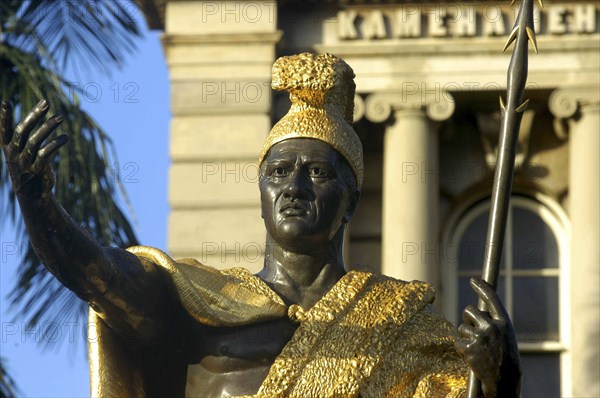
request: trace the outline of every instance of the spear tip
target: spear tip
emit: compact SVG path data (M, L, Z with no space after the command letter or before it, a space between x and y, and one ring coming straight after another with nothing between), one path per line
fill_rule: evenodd
M500 108L501 106L502 111L506 111L506 107L503 99L502 96L499 96Z
M534 31L529 27L526 27L526 30L528 38L536 54L538 54L538 50L536 38Z
M522 103L516 110L516 112L521 113L525 111L528 106L530 100L528 99Z
M516 39L519 31L520 30L520 26L518 24L517 27L516 25L508 38L506 43L502 51L504 53L509 47Z

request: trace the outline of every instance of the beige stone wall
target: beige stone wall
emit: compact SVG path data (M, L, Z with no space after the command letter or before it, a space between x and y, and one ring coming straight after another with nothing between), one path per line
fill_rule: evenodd
M262 266L261 253L264 242L264 229L260 215L257 184L257 157L271 122L270 114L271 106L270 69L275 57L275 46L280 36L276 29L276 2L176 1L167 3L165 27L163 42L171 79L171 108L172 112L170 153L172 161L169 177L169 201L172 209L169 218L168 249L174 257L195 257L208 264L217 267L245 266L255 271Z

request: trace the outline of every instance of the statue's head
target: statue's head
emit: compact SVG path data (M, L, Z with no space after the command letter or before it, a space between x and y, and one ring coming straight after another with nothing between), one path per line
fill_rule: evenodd
M261 208L267 231L274 240L293 249L302 249L330 241L343 233L343 227L351 218L357 205L363 176L362 144L351 125L352 121L355 88L353 71L344 61L330 54L318 55L304 53L298 55L279 58L273 66L273 89L289 91L292 105L289 111L273 128L267 137L259 159L260 173Z

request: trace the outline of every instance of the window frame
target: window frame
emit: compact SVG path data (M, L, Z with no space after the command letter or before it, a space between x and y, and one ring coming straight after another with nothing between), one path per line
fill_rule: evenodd
M517 194L512 194L506 231L511 231L512 207L518 206L537 214L548 227L556 239L558 254L558 268L554 269L547 268L538 270L513 270L510 266L502 273L506 279L523 276L558 276L559 341L519 342L520 353L558 353L560 357L561 396L570 396L572 390L571 379L571 356L570 343L571 339L570 320L570 277L569 273L570 233L570 223L561 206L547 196L537 193L533 196ZM458 282L460 277L465 276L468 272L458 270L459 243L470 223L483 213L489 213L490 203L489 197L479 197L463 202L464 204L452 212L442 232L442 245L444 252L441 263L441 302L439 307L448 320L456 325L460 324L458 317ZM512 281L507 284L506 307L510 314L513 307ZM506 239L512 238L512 233L506 233ZM513 246L505 241L505 246ZM513 256L504 256L509 259Z

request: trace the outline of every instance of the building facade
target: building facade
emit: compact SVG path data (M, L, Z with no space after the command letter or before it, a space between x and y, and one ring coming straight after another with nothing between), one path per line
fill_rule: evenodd
M169 249L174 257L195 257L215 267L245 266L255 271L261 269L265 233L259 209L257 155L272 124L288 110L289 99L270 90L271 66L276 57L304 51L330 52L346 60L356 72L355 128L362 140L365 154L365 179L359 209L349 226L345 248L348 265L365 264L397 278L425 280L437 286L437 306L455 323L466 305L476 302L467 280L481 271L499 128L499 96L505 96L509 52L501 53L514 21L517 3L511 8L509 1L418 2L400 1L139 1L151 27L164 30L163 45L170 71L172 120L170 130L171 144ZM524 397L600 396L600 138L600 5L593 1L546 1L535 13L539 56L530 51L530 70L526 95L530 100L521 125L511 209L509 215L499 290L517 330L524 366ZM191 366L189 391L193 391L195 380Z

